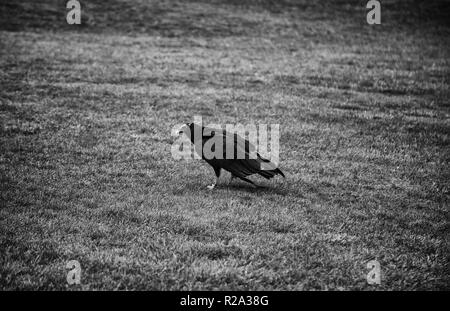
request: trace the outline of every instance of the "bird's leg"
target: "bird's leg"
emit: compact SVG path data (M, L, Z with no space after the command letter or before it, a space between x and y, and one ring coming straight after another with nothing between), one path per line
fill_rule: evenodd
M233 174L232 173L229 181L229 184L231 184L231 182L237 177Z
M215 173L216 177L216 178L215 182L211 185L210 185L206 187L210 190L213 190L218 183L220 175L221 169L222 168L214 168Z

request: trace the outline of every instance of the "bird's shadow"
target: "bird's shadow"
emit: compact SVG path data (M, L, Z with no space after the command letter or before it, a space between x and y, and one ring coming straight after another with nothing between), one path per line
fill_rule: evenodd
M274 183L267 184L263 182L261 183L256 183L256 186L239 180L235 180L230 183L224 182L217 185L214 189L210 190L207 187L208 183L190 183L186 185L176 193L181 194L186 192L193 192L204 191L208 193L213 193L217 192L221 193L229 191L230 192L243 192L255 194L271 194L285 196L292 195L298 197L304 198L304 194L301 187L295 186L295 187L286 182Z
M250 193L258 193L284 195L286 195L290 192L285 187L281 187L277 186L261 184L253 185L248 183L240 182L236 182L226 185L219 185L217 189L226 189L234 191L240 191L240 192L244 191Z

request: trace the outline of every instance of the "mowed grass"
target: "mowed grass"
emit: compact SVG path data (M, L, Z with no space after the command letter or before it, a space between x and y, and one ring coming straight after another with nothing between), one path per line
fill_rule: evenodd
M281 290L383 290L449 289L449 133L449 42L448 5L444 2L382 1L382 25L368 26L364 1L341 1L314 3L307 1L167 1L82 1L83 26L66 25L64 2L3 1L0 5L0 181L0 287L4 290L18 289ZM264 188L254 189L238 180L227 186L229 176L224 174L221 185L212 192L205 187L214 180L213 170L203 161L175 161L170 155L172 126L190 121L197 114L207 123L281 124L281 167L287 178L268 181L253 177ZM366 284L367 262L374 259L380 261L382 276L379 286ZM81 285L67 285L67 261L78 260L82 267Z

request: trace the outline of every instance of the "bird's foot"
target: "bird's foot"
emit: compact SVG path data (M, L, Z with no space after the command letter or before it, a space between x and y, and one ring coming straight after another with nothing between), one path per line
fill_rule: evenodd
M213 185L209 185L206 187L210 190L213 190L215 188L216 184L211 184Z

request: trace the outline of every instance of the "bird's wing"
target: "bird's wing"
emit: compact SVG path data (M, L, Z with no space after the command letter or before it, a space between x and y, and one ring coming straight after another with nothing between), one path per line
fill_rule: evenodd
M248 160L242 159L244 160L222 160L221 166L226 170L230 172L234 175L239 177L243 177L257 173L258 173L259 170L255 167L255 165L250 164L249 161L255 161L253 160Z
M225 132L227 131L222 131L222 132L215 134L223 136L224 152L224 159L226 155L226 148L227 144L233 144L232 149L235 153L233 155L234 159L240 159L239 157L246 159L257 159L257 154L255 146L246 139L242 137L235 133Z
M256 148L247 140L238 135L224 131L219 130L215 130L212 135L204 136L202 138L204 142L212 138L213 135L216 138L222 139L223 143L223 159L212 159L207 162L214 164L227 170L236 176L243 177L254 174L259 174L266 178L270 178L274 176L277 169L277 165L262 157L256 152ZM228 143L233 144L232 149L234 152L232 159L227 159L226 148ZM233 139L226 139L233 135Z

